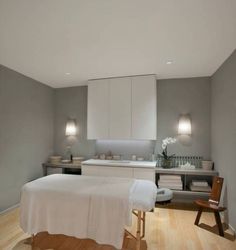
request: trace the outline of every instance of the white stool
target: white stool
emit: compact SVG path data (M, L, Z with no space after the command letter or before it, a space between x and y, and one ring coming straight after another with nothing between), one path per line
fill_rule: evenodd
M164 204L168 203L172 200L173 196L173 191L167 188L158 188L156 199L156 202L159 203Z

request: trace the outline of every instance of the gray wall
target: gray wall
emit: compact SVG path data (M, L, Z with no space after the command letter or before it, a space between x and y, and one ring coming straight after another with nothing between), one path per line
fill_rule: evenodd
M229 223L236 229L236 197L235 193L236 187L236 162L235 158L236 148L236 51L235 51L217 71L212 78L212 127L212 157L215 163L216 168L219 170L221 176L225 177L225 188L224 193L225 195L223 199L227 207L228 205L229 217Z
M170 147L170 152L179 155L193 155L202 156L206 159L210 159L210 82L210 78L206 77L201 78L172 79L166 80L159 80L157 84L157 114L158 118L157 125L157 135L158 149L160 149L160 143L162 139L168 136L176 136L178 137L177 146L176 144ZM180 114L190 114L192 122L192 135L190 136L177 136L177 131L178 120Z
M19 196L22 185L28 181L38 177L42 175L42 169L41 165L53 151L53 119L54 105L53 100L54 91L53 89L0 65L0 153L0 211L4 210L9 207L19 202Z
M75 87L55 89L55 116L54 139L54 148L56 154L65 155L67 145L71 147L73 155L78 156L80 155L85 156L88 158L92 157L95 153L95 141L88 141L87 138L87 86L81 86L79 87ZM76 138L72 137L67 138L65 135L65 128L67 119L75 119L79 130L78 136Z
M56 103L55 126L55 149L58 154L65 154L66 146L73 143L72 148L73 153L77 155L84 155L88 158L97 153L106 153L109 149L114 154L122 154L124 159L129 159L133 153L149 159L149 156L153 151L156 144L156 152L161 151L161 140L168 136L177 136L177 125L179 113L190 113L192 117L193 129L193 135L190 137L180 137L178 143L169 148L171 152L181 155L198 155L206 158L210 158L210 78L192 78L190 79L166 80L161 80L157 82L157 110L158 114L157 129L158 138L157 143L153 141L86 141L87 133L87 86L79 87L56 89ZM68 140L65 136L65 126L67 118L75 118L79 125L80 130L79 137L73 141Z

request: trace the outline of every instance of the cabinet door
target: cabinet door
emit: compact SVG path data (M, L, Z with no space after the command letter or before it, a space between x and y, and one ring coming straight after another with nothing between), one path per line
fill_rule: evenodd
M47 175L56 174L62 174L63 172L63 168L56 168L51 167L47 168Z
M108 139L109 137L109 125L108 121L109 101L109 82L106 78L105 80L98 80L90 81L88 87L88 111L87 116L88 114L87 123L87 138L90 139Z
M81 174L87 176L96 176L100 175L98 173L98 168L99 167L95 166L82 165L81 168Z
M155 184L155 169L151 169L139 168L134 168L133 171L133 177L136 179L140 179L153 181Z
M132 137L133 139L156 140L157 121L156 92L156 80L154 74L149 76L142 76L132 77Z
M110 79L110 95L109 104L110 108L109 113L109 121L110 126L109 130L110 134L110 139L130 139L131 137L131 78L125 77L127 78L118 78Z

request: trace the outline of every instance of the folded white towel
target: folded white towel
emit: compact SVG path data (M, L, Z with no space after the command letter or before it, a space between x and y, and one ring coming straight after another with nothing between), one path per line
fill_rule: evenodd
M191 191L202 192L211 192L211 187L209 186L205 187L201 186L196 186L190 185L190 189Z
M182 185L178 186L166 185L158 185L159 188L166 188L176 190L183 190L183 189Z
M198 186L207 187L208 186L208 182L206 181L192 180L192 185L194 186Z
M170 175L160 174L160 180L181 180L181 175Z

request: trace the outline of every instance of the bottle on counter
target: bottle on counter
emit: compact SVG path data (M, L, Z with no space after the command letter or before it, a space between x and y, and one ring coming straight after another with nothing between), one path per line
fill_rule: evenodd
M137 156L136 155L132 155L131 159L133 160L131 161L136 161L137 160Z
M66 160L69 160L71 163L73 159L73 156L71 151L71 147L69 146L67 146L65 156Z
M156 162L156 157L154 153L150 154L150 161L154 162L155 160Z

